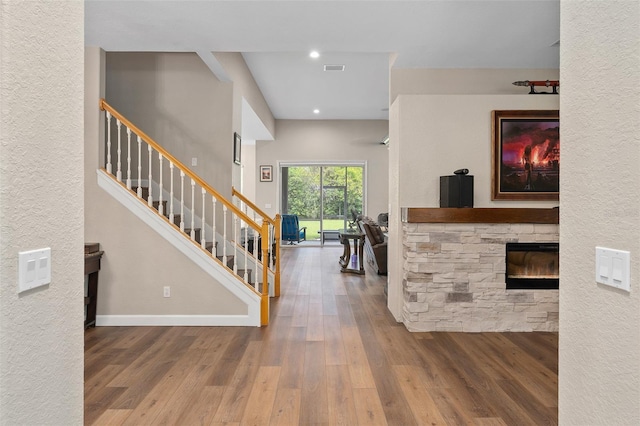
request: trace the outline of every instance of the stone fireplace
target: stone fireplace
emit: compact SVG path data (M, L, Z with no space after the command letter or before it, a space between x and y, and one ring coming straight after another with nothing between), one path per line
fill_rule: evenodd
M527 223L526 216L503 220L500 215L509 210L549 211L554 209L408 209L433 212L436 216L430 215L425 219L415 219L412 223L410 213L403 216L403 287L404 297L403 320L409 331L451 331L474 332L503 331L558 331L558 290L535 287L526 289L513 287L507 288L507 246L516 243L535 243L543 248L557 246L559 239L559 229L555 210L555 223ZM525 256L537 257L546 264L555 264L547 255ZM517 269L510 272L516 278L522 278ZM477 215L461 220L455 215Z

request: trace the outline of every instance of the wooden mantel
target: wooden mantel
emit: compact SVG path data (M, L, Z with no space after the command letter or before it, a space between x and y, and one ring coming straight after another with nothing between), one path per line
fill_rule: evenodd
M402 208L402 221L410 223L522 223L555 224L559 223L559 208Z

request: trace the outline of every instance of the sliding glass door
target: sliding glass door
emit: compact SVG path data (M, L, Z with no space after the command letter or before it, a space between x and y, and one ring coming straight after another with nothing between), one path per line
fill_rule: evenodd
M298 215L300 226L307 226L307 241L325 244L338 244L338 232L349 228L353 215L362 213L364 204L364 165L301 165L281 166L282 186L281 214L293 214Z

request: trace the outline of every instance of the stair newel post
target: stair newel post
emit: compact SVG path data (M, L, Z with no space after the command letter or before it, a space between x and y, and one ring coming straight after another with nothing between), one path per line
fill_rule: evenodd
M137 136L138 152L138 176L137 197L142 198L142 164L142 158L141 154L142 150L141 145L142 147L142 141L140 136Z
M227 212L227 206L223 204L223 263L226 267L227 265Z
M117 170L116 177L119 182L123 181L122 180L121 163L121 122L119 119L116 119L117 133L118 133L117 142L118 140L117 147Z
M262 275L262 288L260 292L261 294L261 325L265 326L269 324L269 293L268 272L268 268L264 267L267 263L263 262ZM263 220L262 225L261 232L260 232L263 243L261 248L263 261L268 255L268 248L266 243L268 239L268 222ZM256 281L256 289L258 289L258 284Z
M112 114L108 111L106 111L107 127L107 142L106 165L106 169L109 174L113 173L112 172L111 155L111 120Z
M275 252L275 259L274 294L278 298L280 295L280 247L281 225L281 216L278 212L275 217L274 230Z
M194 179L191 179L191 223L190 238L195 241L195 183L196 183Z
M127 127L127 174L126 185L129 190L131 190L131 129Z
M169 162L170 174L170 196L169 203L170 201L169 215L169 219L171 223L171 224L175 224L174 221L175 218L174 213L174 165L172 161Z
M212 240L213 244L212 251L213 256L215 257L217 256L216 245L217 238L216 237L216 202L217 202L216 198L212 195L212 212L213 210L212 217Z
M149 169L148 174L148 206L152 206L153 202L152 195L152 146L148 144L148 165Z
M159 198L158 211L160 215L164 215L164 210L162 202L163 202L163 158L162 154L158 151L159 165L159 170L160 168L159 177Z
M206 194L206 190L203 186L201 189L202 197L201 227L201 247L206 250L206 230L205 226L206 222L205 221L205 208Z
M181 232L184 232L185 227L184 226L184 217L185 219L184 211L184 181L185 175L184 171L180 170L181 184L181 207L180 224L180 228Z

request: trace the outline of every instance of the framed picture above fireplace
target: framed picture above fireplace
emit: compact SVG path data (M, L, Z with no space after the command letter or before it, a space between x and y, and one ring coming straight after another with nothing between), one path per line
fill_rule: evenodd
M559 137L559 110L493 110L492 118L492 200L559 200L560 142Z

